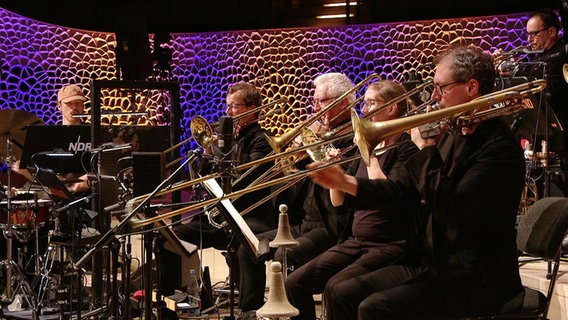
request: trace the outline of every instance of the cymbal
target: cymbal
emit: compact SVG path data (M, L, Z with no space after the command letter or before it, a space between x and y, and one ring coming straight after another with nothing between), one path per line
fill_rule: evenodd
M28 125L43 124L43 121L34 114L22 110L12 109L4 109L0 111L0 158L3 159L8 156L7 153L7 145L9 139L13 144L12 155L16 159L20 159L25 138L26 130Z

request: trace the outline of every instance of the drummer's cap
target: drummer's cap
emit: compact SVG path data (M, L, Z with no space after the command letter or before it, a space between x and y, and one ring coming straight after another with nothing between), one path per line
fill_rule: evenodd
M87 99L83 93L80 87L76 85L69 85L61 88L58 93L58 104L64 103L72 101L79 100L86 101Z

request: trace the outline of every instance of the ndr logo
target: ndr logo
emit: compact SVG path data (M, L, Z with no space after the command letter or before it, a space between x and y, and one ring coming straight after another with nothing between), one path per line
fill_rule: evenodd
M81 136L78 136L77 141L75 142L70 142L69 145L68 151L90 151L91 149L91 143L89 142L81 142Z

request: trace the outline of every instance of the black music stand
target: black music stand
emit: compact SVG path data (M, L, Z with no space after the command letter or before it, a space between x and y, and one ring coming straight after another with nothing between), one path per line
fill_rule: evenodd
M225 195L221 187L215 179L210 179L203 182L203 184L210 195L219 199L219 211L230 228L232 237L229 243L229 248L226 254L231 255L228 259L229 263L229 283L230 291L229 295L230 307L230 320L234 319L234 287L235 271L234 264L237 244L232 242L236 241L244 246L249 255L258 262L269 252L269 245L266 239L260 240L256 237L241 215L235 208L229 199L223 199Z
M544 137L550 144L549 137L555 140L563 135L563 129L555 113L548 103L539 100L536 95L532 95L524 99L524 103L527 104L528 108L511 115L504 116L503 119L510 127L516 136L520 138L525 138L537 141L539 137ZM496 83L495 90L501 90L506 89L511 87L529 82L529 78L525 77L513 77L509 78L499 78Z
M90 171L90 165L89 161L84 161L84 156L88 155L91 148L90 137L91 139L90 127L86 125L62 125L58 126L36 125L30 125L27 129L22 155L19 167L23 169L33 165L43 168L49 168L58 173L84 173ZM58 154L65 154L64 157L54 156Z

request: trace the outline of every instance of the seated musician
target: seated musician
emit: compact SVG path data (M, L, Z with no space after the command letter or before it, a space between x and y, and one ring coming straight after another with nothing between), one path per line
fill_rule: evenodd
M76 118L72 115L79 114L83 114L84 112L86 97L79 86L75 85L63 86L58 92L57 97L57 107L61 114L61 125L79 125L83 124L81 118ZM77 179L75 178L67 179L71 181L66 184L71 193L81 193L88 192L90 188L88 184L87 175L85 174ZM19 160L14 162L12 169L14 172L25 176L30 181L35 180L31 172L25 168L20 168L20 163Z
M313 294L324 292L324 286L334 287L336 283L389 265L400 259L406 251L406 242L409 229L407 224L408 212L414 212L419 209L410 202L408 206L398 205L390 206L382 210L350 210L351 234L344 241L334 246L293 272L286 280L287 297L299 311L299 315L293 319L317 319ZM385 179L395 166L400 166L418 149L411 143L409 134L405 133L388 138L380 147L387 147L396 143L398 146L385 151L378 156L372 155L369 168L362 159L351 163L350 172L356 172L355 176L373 179ZM393 119L403 115L407 112L407 99L401 98L400 102L387 105L385 103L405 94L404 87L390 80L382 80L369 85L366 91L362 114L367 115L373 111L372 121L383 121ZM330 196L332 203L337 206L344 205L344 194L332 188Z
M236 146L236 165L245 163L263 158L271 152L271 148L263 134L265 132L258 123L258 113L254 112L234 121L234 138L233 142ZM184 221L173 227L173 231L183 240L203 248L213 247L222 249L226 249L229 243L229 239L225 229L212 226L205 215L194 216L191 221ZM250 84L246 83L236 83L229 88L226 99L227 105L226 112L228 116L234 117L261 106L262 98L259 90ZM244 215L244 219L254 233L260 233L274 228L276 224L276 218L271 202L267 201ZM240 212L250 207L269 194L269 190L263 189L248 193L233 201L235 208ZM231 187L234 191L243 189L250 185L261 173L267 171L271 166L270 162L257 167L253 172ZM223 217L219 216L216 222L220 223ZM202 168L211 168L214 167L206 164ZM200 172L205 175L210 172Z
M331 204L329 191L315 184L310 180L303 180L296 188L296 199L282 199L289 208L288 212L291 226L292 235L299 241L300 245L286 250L288 265L292 268L297 268L336 244L347 222L347 208L343 206L335 207ZM318 76L314 81L315 88L313 98L314 109L319 110L327 107L338 98L347 93L352 91L322 116L323 127L333 129L349 123L349 107L353 105L356 99L353 91L354 85L348 77L340 73L329 73ZM257 310L263 306L266 282L265 261L256 261L241 247L238 252L238 257L240 277L239 290L239 306L242 312L237 319L245 319L254 318ZM282 262L285 250L273 248L264 260L274 259ZM345 138L333 143L336 149L344 150L353 145L352 138ZM258 235L258 238L273 241L277 233L277 228ZM305 161L298 164L301 169L310 161ZM355 151L350 151L344 156L348 157Z

